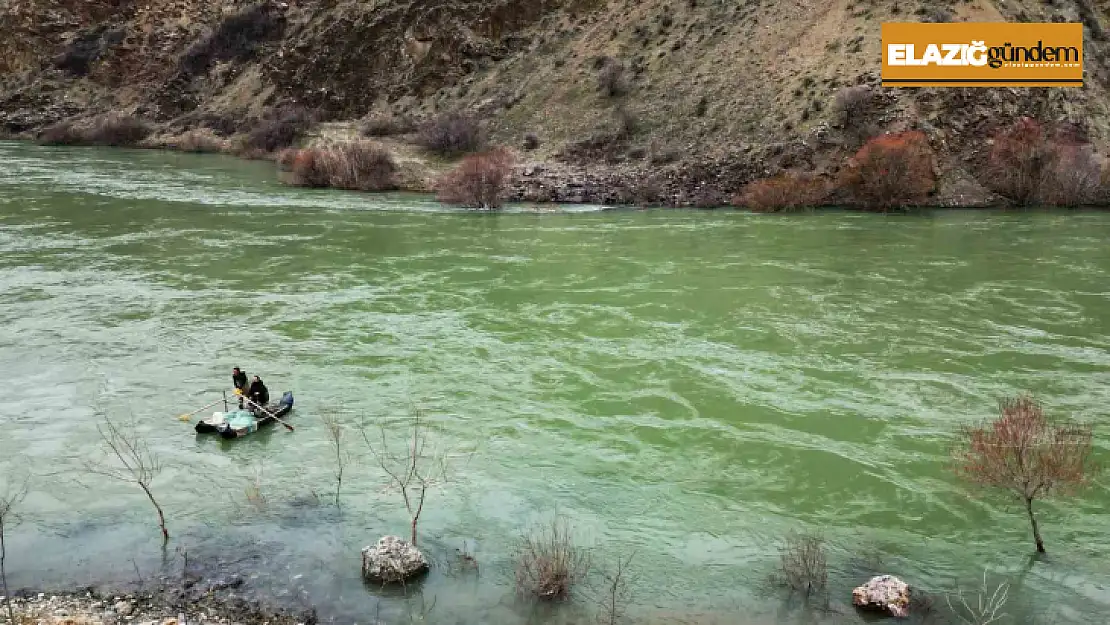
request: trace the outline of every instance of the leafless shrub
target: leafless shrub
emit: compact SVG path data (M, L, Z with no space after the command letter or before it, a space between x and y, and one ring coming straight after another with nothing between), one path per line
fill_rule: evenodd
M933 190L936 182L933 154L926 135L919 131L885 134L870 140L855 154L843 171L841 183L856 203L865 208L881 210L923 204Z
M180 58L180 69L187 74L199 74L205 72L214 62L234 60L247 60L253 56L260 43L279 34L283 27L283 19L273 5L267 2L259 2L224 18L214 31L194 42Z
M926 23L951 23L954 19L954 14L946 8L942 7L931 7L926 13L922 21Z
M177 149L183 152L198 153L218 153L224 151L227 142L219 138L212 130L199 128L188 131L180 136L176 143Z
M1005 583L1000 583L991 591L987 583L986 572L984 572L983 581L981 587L969 597L961 590L946 595L946 601L949 608L963 625L988 625L1003 619L1008 615L1002 611L1007 601L1009 585Z
M290 185L308 187L328 187L364 191L385 191L397 188L397 166L390 152L374 143L366 141L359 141L331 147L282 150L276 159L280 170L284 173L283 180Z
M544 601L561 600L569 597L575 585L584 579L590 568L588 553L575 545L571 532L571 526L565 519L555 518L549 524L537 527L524 536L516 556L516 570L515 575L517 592L522 596Z
M607 97L618 97L625 94L628 88L628 83L626 78L624 65L620 60L609 57L603 57L599 62L600 66L598 70L598 83L600 91Z
M28 492L28 478L19 481L5 482L4 487L0 492L0 580L4 596L4 600L10 623L16 623L11 602L11 595L7 584L5 563L6 557L6 531L16 523L15 510L22 502Z
M597 618L599 625L617 625L624 621L627 606L632 602L631 589L628 578L630 565L634 554L630 554L627 558L618 558L615 569L611 572L602 572L605 581L600 613Z
M264 481L264 465L260 462L252 471L251 475L247 477L246 484L244 491L245 498L250 505L258 512L265 510L268 504L268 500L263 491Z
M157 513L164 544L169 541L163 510L152 493L151 486L162 470L163 466L158 456L151 451L146 441L138 432L137 423L134 419L121 428L105 415L102 425L96 426L110 458L102 462L87 462L86 467L89 472L127 483L134 483L142 489Z
M373 137L383 137L407 134L413 132L416 128L412 119L406 116L398 116L390 114L371 117L363 123L361 131L364 136Z
M1050 128L1031 118L1023 118L998 133L994 137L986 172L986 182L991 189L1019 206L1040 203L1064 206L1078 206L1092 201L1096 198L1100 182L1100 164L1090 145L1080 136Z
M399 490L410 517L410 543L416 547L418 524L429 490L447 482L448 458L446 452L428 447L426 419L423 410L414 409L406 424L408 431L407 440L402 448L390 443L390 436L386 423L379 426L380 437L378 441L372 441L365 422L360 428L363 439L378 465L388 476L387 488Z
M793 592L798 592L808 597L815 593L823 594L827 587L827 567L824 540L819 534L791 532L785 538L780 548L780 562L779 569L773 577L775 582Z
M524 138L523 145L523 149L530 151L534 150L538 148L540 144L540 140L538 136L534 133L527 133Z
M47 145L68 145L125 147L134 146L151 134L152 128L144 121L136 117L118 113L110 113L80 122L69 120L47 127L37 137L38 142Z
M791 210L806 207L818 206L830 196L830 185L822 178L808 174L793 172L787 172L771 178L754 181L746 186L734 202L756 212L771 212Z
M252 128L245 138L243 149L267 153L272 153L295 144L311 126L313 119L306 108L293 106L281 108L271 111Z
M417 143L429 151L445 156L450 156L474 152L481 150L485 142L484 134L479 122L471 116L462 112L449 112L441 115L423 124L420 128Z
M486 153L468 155L455 169L445 175L437 184L437 198L444 203L467 207L493 210L501 207L504 202L513 166L513 157L506 149L500 148Z
M1023 503L1030 521L1037 552L1044 553L1045 549L1033 508L1033 501L1056 494L1071 492L1087 484L1100 468L1092 462L1092 429L1090 425L1075 423L1056 423L1047 419L1040 404L1027 395L1001 401L997 418L987 423L962 427L954 453L956 474L974 483L1007 491Z
M834 124L858 140L862 140L874 133L871 122L871 117L873 110L874 94L867 85L859 85L842 89L836 94L833 105Z
M325 427L335 458L334 474L336 479L335 500L335 505L339 507L340 492L342 485L345 467L349 459L348 455L345 450L345 428L338 413L328 410L323 410L319 416Z

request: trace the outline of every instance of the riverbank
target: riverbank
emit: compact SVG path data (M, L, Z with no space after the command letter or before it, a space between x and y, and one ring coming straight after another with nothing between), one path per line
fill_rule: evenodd
M21 591L13 595L11 602L17 625L311 625L316 622L313 610L297 615L284 610L266 608L262 604L235 597L233 587L208 584L189 593L181 589L135 592L89 589L65 592L43 592ZM10 625L6 608L0 600L0 625Z

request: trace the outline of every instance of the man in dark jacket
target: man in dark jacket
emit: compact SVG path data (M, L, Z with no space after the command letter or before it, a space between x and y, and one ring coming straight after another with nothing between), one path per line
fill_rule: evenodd
M247 375L238 367L234 367L232 376L233 382L233 386L240 391L239 408L243 409L243 403L242 396L246 394L248 386L247 381Z
M265 407L269 399L268 390L258 375L254 376L246 395L258 406Z

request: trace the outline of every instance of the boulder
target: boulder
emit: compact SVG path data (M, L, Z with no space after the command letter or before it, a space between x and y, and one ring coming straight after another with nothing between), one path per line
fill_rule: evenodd
M362 551L362 571L364 578L371 582L385 584L403 582L428 570L428 563L422 552L410 543L396 536L385 536L380 539L376 545L365 547Z
M890 575L872 577L867 583L858 587L853 590L853 604L858 607L869 610L887 612L890 616L901 617L908 616L910 601L910 590L908 585L898 578Z

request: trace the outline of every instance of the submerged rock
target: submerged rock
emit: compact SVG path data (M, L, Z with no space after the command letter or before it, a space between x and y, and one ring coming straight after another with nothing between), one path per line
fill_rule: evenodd
M861 608L876 611L884 611L893 616L898 617L908 616L910 601L910 590L908 585L898 578L890 575L872 577L867 583L853 590L853 604Z
M413 545L396 536L385 536L380 539L376 545L365 547L362 551L362 572L364 577L371 582L386 584L402 582L428 570L428 563L422 552Z

